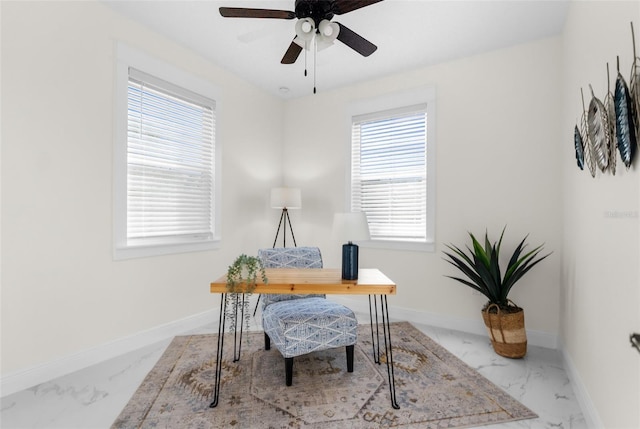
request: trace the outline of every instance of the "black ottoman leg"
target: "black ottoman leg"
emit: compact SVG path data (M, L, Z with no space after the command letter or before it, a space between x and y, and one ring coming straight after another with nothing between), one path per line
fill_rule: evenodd
M292 380L293 362L293 358L285 358L285 362L286 382L286 386L291 386L292 384Z
M264 334L264 338L265 350L270 350L270 339L266 332Z
M347 371L351 373L352 372L354 371L354 345L348 345L350 346L346 346L347 364Z

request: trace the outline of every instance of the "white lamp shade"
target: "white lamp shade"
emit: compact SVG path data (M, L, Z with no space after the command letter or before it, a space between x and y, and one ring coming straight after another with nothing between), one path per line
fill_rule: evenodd
M271 189L271 207L281 209L285 208L290 209L297 209L301 208L301 190L298 188L291 188L282 187Z
M332 233L332 237L336 240L351 241L365 241L370 239L370 235L367 218L365 212L352 212L348 213L336 213L334 217Z

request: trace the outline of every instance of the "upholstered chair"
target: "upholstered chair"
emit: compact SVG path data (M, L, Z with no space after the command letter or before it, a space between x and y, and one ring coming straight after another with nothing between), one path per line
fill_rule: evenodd
M352 310L342 305L329 301L322 295L265 294L261 298L263 303L262 312L262 322L265 335L265 350L269 350L272 342L285 359L285 378L287 387L292 385L293 371L293 358L309 353L336 347L346 347L347 367L348 372L353 372L354 346L357 339L357 319ZM265 268L322 268L322 259L320 251L317 247L295 247L293 248L276 248L260 249L258 255Z

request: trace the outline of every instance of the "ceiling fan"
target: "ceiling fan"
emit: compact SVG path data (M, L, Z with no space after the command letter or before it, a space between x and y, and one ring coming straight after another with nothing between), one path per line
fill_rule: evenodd
M342 24L330 21L336 15L341 15L376 3L383 0L295 0L295 11L247 8L219 7L221 16L228 18L262 18L291 20L297 17L296 30L296 35L281 60L281 64L294 64L304 47L309 50L309 43L315 39L318 50L330 45L337 39L357 52L366 57L370 55L377 50L377 46L372 43Z

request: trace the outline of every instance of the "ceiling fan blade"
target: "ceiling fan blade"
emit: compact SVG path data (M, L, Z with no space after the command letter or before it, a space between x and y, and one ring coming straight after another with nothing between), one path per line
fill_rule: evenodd
M377 50L377 46L365 39L361 36L351 30L347 27L337 22L340 28L337 38L339 40L357 52L366 57L367 57Z
M220 14L224 17L231 18L262 18L285 19L295 19L295 12L282 10L260 9L244 8L224 7L220 7L219 10Z
M368 6L377 3L383 0L336 0L333 7L333 12L338 15L344 14L360 8Z
M297 59L303 48L299 45L292 41L290 45L285 53L281 61L282 64L294 64Z

